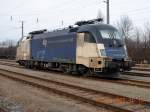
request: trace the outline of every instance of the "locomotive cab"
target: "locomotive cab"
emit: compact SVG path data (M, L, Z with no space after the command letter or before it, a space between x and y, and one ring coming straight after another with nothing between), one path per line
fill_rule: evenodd
M101 72L109 73L107 72L113 73L111 72L117 73L115 72L126 70L130 68L130 65L131 61L129 60L126 47L122 37L119 34L117 29L110 25L102 24L93 24L89 25L82 25L78 32L77 43L78 43L77 48L77 64L82 64L87 67L91 69L89 70L94 72L92 73L103 73Z
M123 71L124 70L129 70L129 69L131 65L131 60L129 59L125 43L123 39L119 34L119 32L115 29L111 28L113 29L109 29L109 28L107 29L101 29L99 30L102 40L104 44L105 50L105 54L107 57L111 57L112 61L112 63L116 63L115 64L113 64L117 66L119 70Z

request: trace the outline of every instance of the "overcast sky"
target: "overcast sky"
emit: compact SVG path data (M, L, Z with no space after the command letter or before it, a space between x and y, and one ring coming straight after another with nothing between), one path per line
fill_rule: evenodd
M105 0L0 0L0 41L2 41L8 39L16 40L17 42L21 36L21 22L23 19L24 23L24 32L26 36L28 32L33 31L39 29L46 29L50 30L58 28L63 27L74 24L76 21L83 20L93 19L97 17L98 13L98 10L101 10L105 17L106 13L106 3L102 2ZM110 18L111 24L113 24L118 20L119 20L121 16L126 15L127 15L132 19L134 24L140 27L147 23L148 22L150 22L150 1L148 0L110 0ZM62 25L62 19L63 21L63 26ZM37 17L38 19L38 24L37 21ZM11 21L11 17L12 15L12 19Z

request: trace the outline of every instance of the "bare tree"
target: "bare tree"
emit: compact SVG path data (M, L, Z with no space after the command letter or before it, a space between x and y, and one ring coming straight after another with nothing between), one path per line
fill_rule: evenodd
M146 29L143 30L137 27L134 27L131 19L127 16L122 16L124 17L121 17L120 21L117 22L117 26L122 36L123 37L124 37L125 42L127 46L129 56L138 63L140 63L144 61L145 60L149 62L150 64L150 27L149 23L146 24L144 28Z
M146 39L144 40L148 40L146 42L148 48L150 48L150 23L147 23L145 26L145 37Z
M147 23L144 28L145 28L144 31L145 29L144 33L144 37L143 35L144 39L144 40L142 44L143 44L142 48L143 46L143 52L145 59L146 60L150 62L150 25L149 27L150 24L148 23Z
M140 37L142 36L141 33L142 30L137 27L136 27L134 31L135 40L136 42L136 46L134 46L138 49L140 46Z
M124 40L127 47L128 53L131 58L133 55L135 55L134 46L133 42L134 43L132 40L133 34L133 24L131 19L127 16L122 16L119 21L118 20L116 25L120 33Z
M133 34L134 32L134 38L132 39L133 43L132 43L134 47L131 49L133 49L132 56L139 64L144 58L143 54L142 45L141 39L143 36L143 30L137 27L135 27L134 30Z
M131 19L127 16L122 16L124 17L121 17L120 21L117 22L117 26L120 32L122 37L124 37L125 41L126 44L130 38L131 40L131 36L133 29L133 24Z

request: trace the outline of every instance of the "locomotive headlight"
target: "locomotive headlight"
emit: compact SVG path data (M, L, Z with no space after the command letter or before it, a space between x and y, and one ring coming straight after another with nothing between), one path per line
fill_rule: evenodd
M129 58L125 58L124 61L131 61L133 60Z

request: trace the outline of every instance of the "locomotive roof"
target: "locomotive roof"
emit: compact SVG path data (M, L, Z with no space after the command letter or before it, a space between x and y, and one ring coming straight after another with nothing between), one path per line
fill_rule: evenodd
M79 28L78 32L80 32L88 30L92 31L96 29L94 28L99 29L111 29L118 30L116 28L111 25L105 24L99 23L101 24L94 24L84 25Z
M92 32L96 32L96 29L111 29L118 30L116 28L110 25L106 24L105 24L99 23L101 24L90 24L84 25L77 27L72 27L67 29L57 30L50 32L44 32L40 34L33 34L33 39L44 38L50 37L54 37L62 35L74 34L72 33L76 34L78 32L87 32L85 31Z

